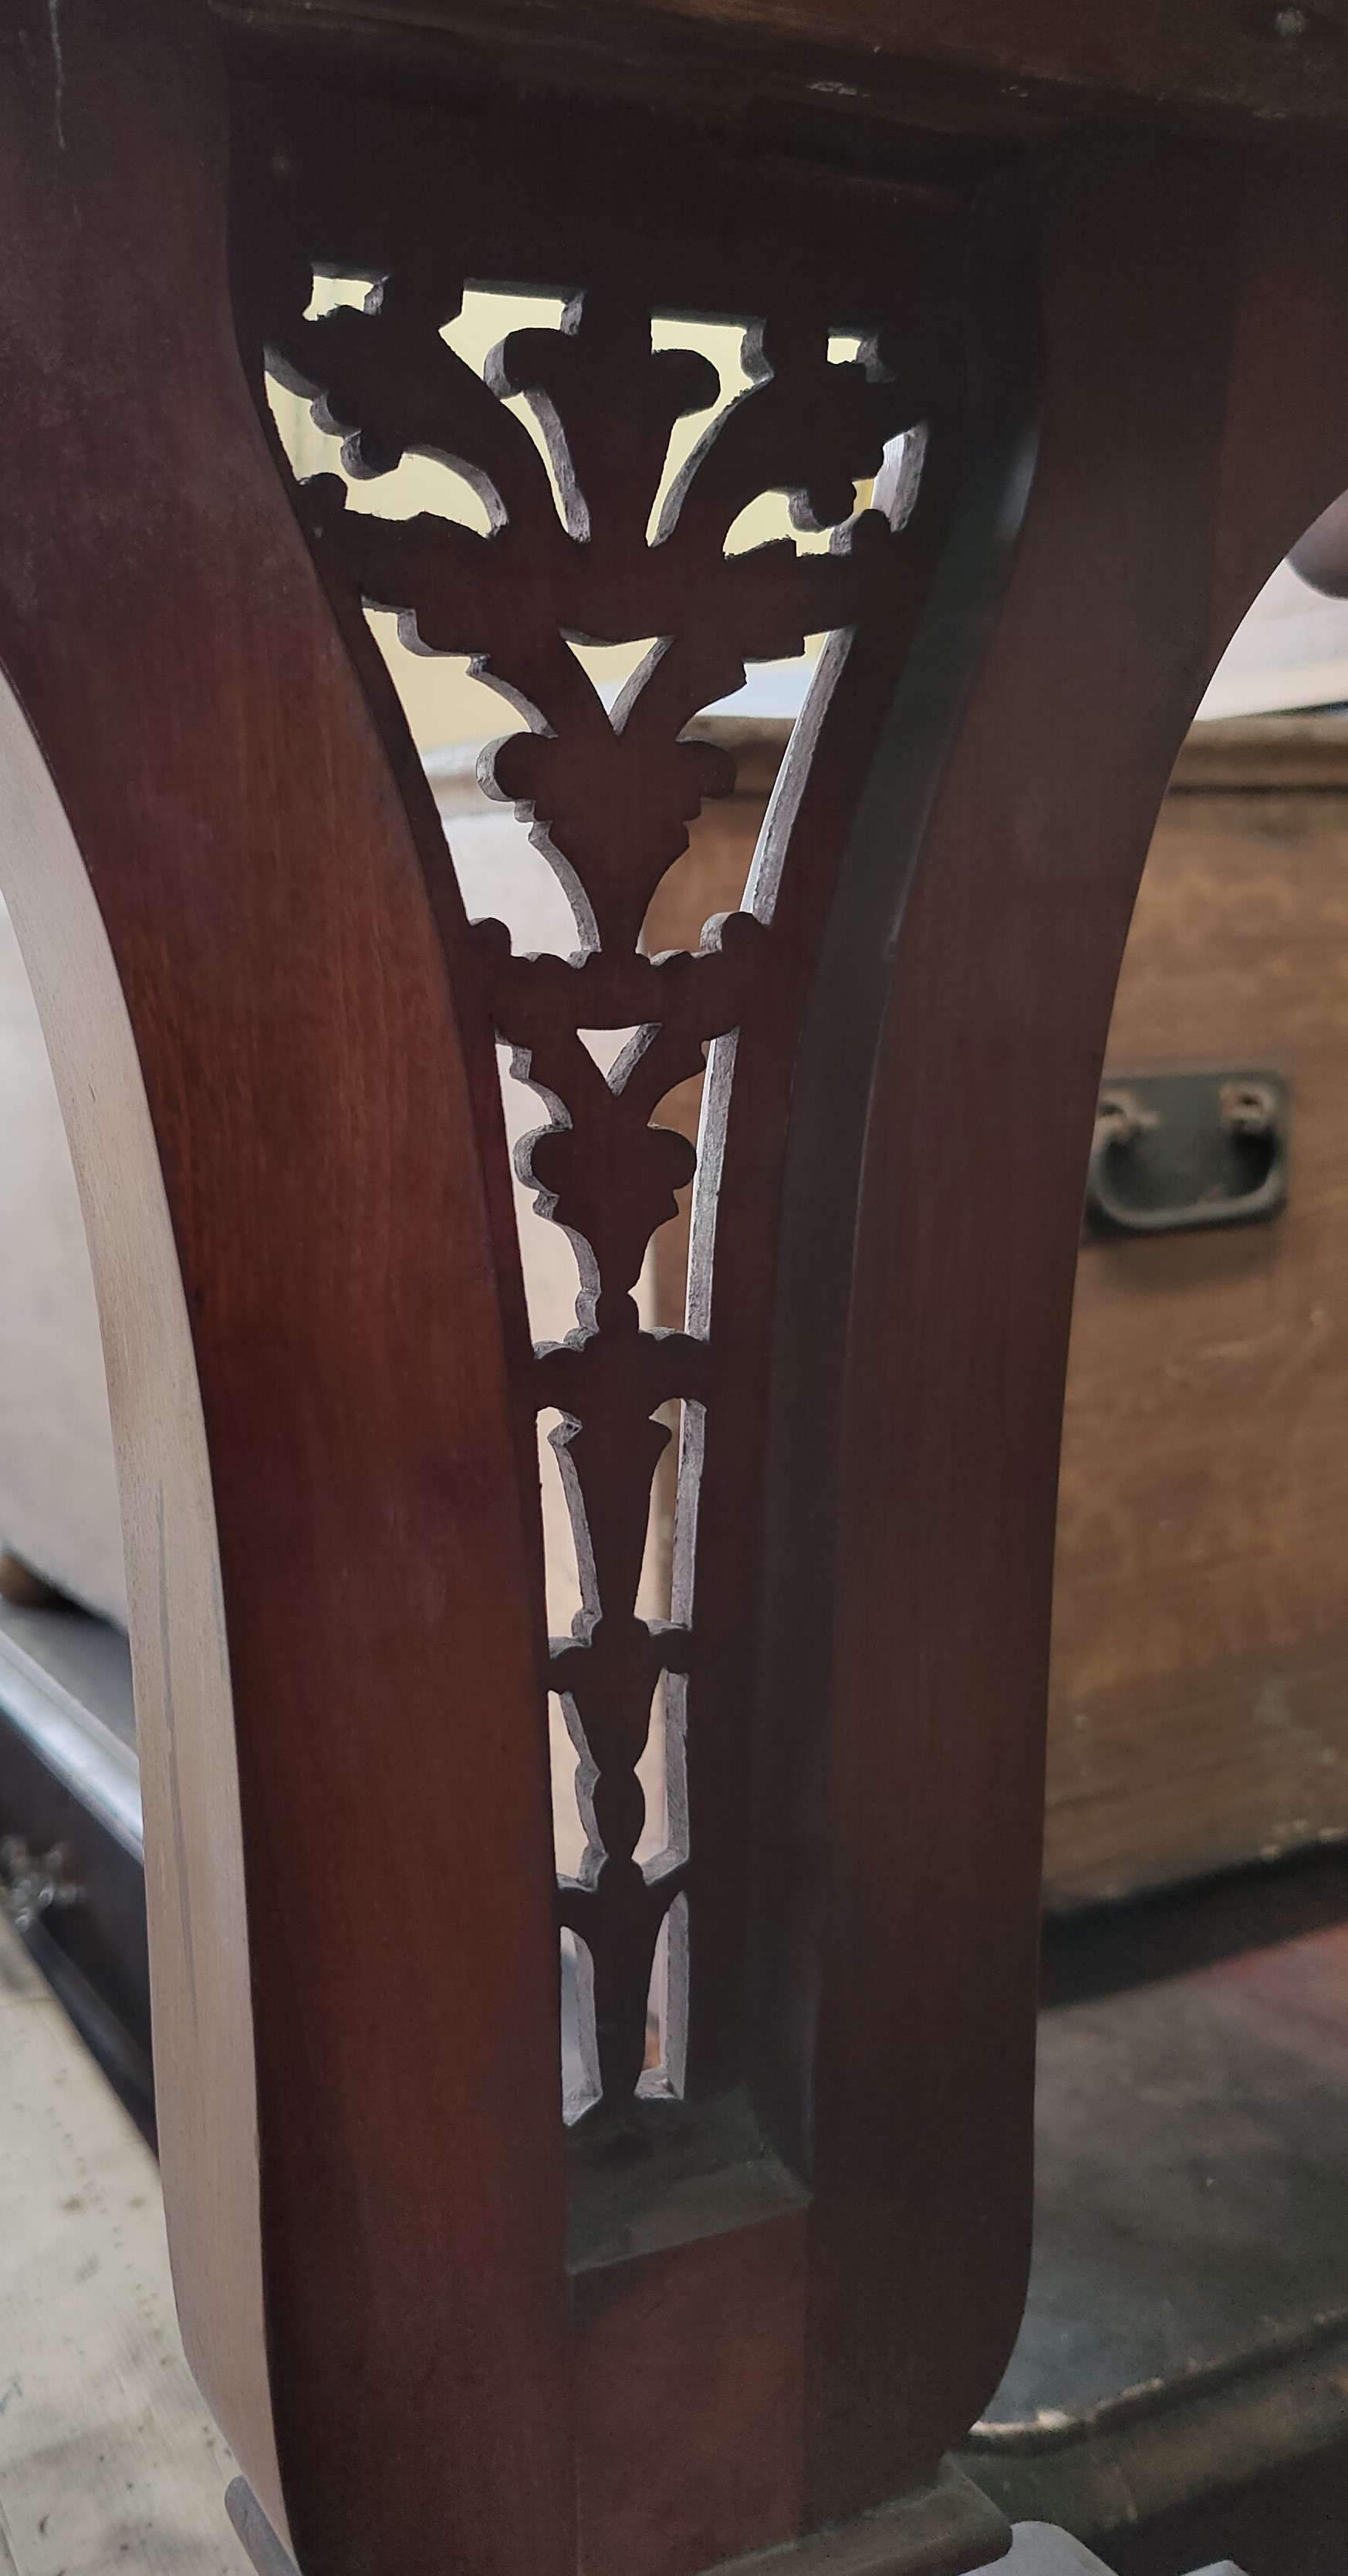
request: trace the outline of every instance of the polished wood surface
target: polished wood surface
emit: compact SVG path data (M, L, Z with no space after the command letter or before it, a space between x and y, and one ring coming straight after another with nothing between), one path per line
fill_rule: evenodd
M517 1164L580 1253L580 1287L564 1340L533 1351L517 1287L506 1311L527 1456L536 1415L555 1409L583 1594L571 1634L552 1640L548 1672L585 1762L586 1858L560 1889L560 1919L582 1947L593 1988L588 2081L611 2110L637 2093L655 1947L674 1906L686 1922L687 1992L669 2073L687 2099L720 2095L744 2079L739 2033L748 1825L748 1654L772 1284L769 1233L789 1104L787 1062L859 779L945 544L965 453L979 436L961 401L959 333L986 336L959 272L983 236L968 203L910 184L855 192L765 176L631 115L446 101L432 108L259 85L240 88L235 125L235 296L263 418L265 361L347 431L349 462L372 485L411 447L457 460L492 493L493 529L353 509L333 476L298 486L299 511L389 739L418 826L474 1072L476 1117L497 1189L503 1279L518 1274L492 1039L517 1051L550 1119L520 1145ZM501 923L470 926L361 601L395 609L423 650L466 656L530 723L483 753L491 794L532 815L575 913L571 959L514 954ZM643 928L652 899L682 858L689 817L733 784L726 750L687 733L702 706L743 683L746 658L779 659L824 629L851 640L750 900L710 936L661 959ZM672 428L719 400L717 372L693 350L650 349L652 312L754 308L750 391L709 425L647 534ZM562 327L506 335L485 385L443 340L434 317L459 305L463 278L558 277L571 287ZM635 1616L651 1479L670 1433L653 1415L679 1405L684 1566L669 1616L653 1626ZM634 1861L645 1818L634 1776L659 1683L679 1685L685 1815L657 1865ZM684 1331L640 1335L635 1292L649 1245L694 1174L696 1275ZM823 551L780 541L734 552L730 532L757 496L795 474L801 527L840 530ZM608 713L567 638L654 643ZM314 278L338 264L389 281L367 305L305 319ZM884 499L888 453L925 418L930 422L916 496L901 518ZM663 1099L705 1070L709 1099L701 1155L665 1122ZM830 320L855 304L875 356L830 359ZM529 397L548 425L560 510L533 438L501 396ZM583 1043L594 1029L632 1034L605 1073ZM787 297L774 284L775 243L799 236ZM621 216L643 193L639 273ZM578 203L564 193L577 154L590 174ZM860 482L876 497L849 527Z
M11 401L0 422L0 655L62 815L21 925L76 1131L109 1334L161 1332L172 1368L111 1389L130 1517L166 2163L189 2342L254 2491L306 2576L559 2576L576 2565L680 2576L743 2552L870 2548L870 2512L924 2489L1004 2366L1026 2272L1044 1714L1057 1440L1083 1173L1115 974L1156 805L1211 666L1262 578L1348 479L1348 189L1336 172L1193 142L1071 141L1036 162L906 139L865 173L800 149L780 161L655 108L483 93L479 65L413 88L367 59L222 52L184 0L22 0L2 38L0 202L23 253L0 284ZM422 773L361 611L397 608L430 650L485 654L530 725L496 769L589 901L589 962L519 961L467 925ZM781 648L789 599L839 622L762 844L750 908L668 973L635 943L680 807L730 780L685 734L700 699ZM742 967L696 1176L715 1261L670 1348L622 1311L653 1208L688 1172L687 1150L599 1099L573 1041L620 1023L723 1044L728 964ZM629 1779L663 1654L689 1677L686 2064L644 2090L631 2043L658 1867L636 1861ZM623 1894L595 1938L594 2107L564 2128L558 2069L559 1918L588 1941L599 1914L552 1878L544 1704L551 1681L620 1783L581 1895ZM264 412L262 358L322 397L375 482L410 444L465 468L488 522L471 547L436 520L351 526L332 488L291 489ZM530 1348L493 1056L498 1033L560 1085L535 1177L610 1291L552 1353ZM548 1662L533 1419L540 1403L601 1427L576 1478L619 1626L606 1698L593 1614ZM651 355L651 313L748 315L746 385L680 489L697 545L647 515L659 422L698 388ZM632 1607L664 1370L706 1413L694 1619L652 1629ZM465 278L565 295L563 326L507 338L496 374L463 385L440 338ZM575 446L557 534L493 407L522 388ZM744 461L832 551L725 551ZM565 658L603 639L665 643L604 732ZM131 1092L126 1121L80 1090L90 1011ZM79 849L93 986L63 970L61 885ZM221 1637L209 1695L180 1704L180 1621ZM888 2575L986 2558L986 2524L966 2515L935 2558L897 2549ZM363 312L310 328L315 274L373 279ZM158 1207L156 1272L136 1268L136 1204ZM927 430L915 496L896 435Z
M557 1900L580 1959L582 2088L567 2141L578 2514L584 2563L669 2576L769 2546L930 2480L957 2417L896 2429L841 2493L819 2432L818 2227L811 1982L823 1965L787 1969L780 1909L817 1904L817 1868L777 1849L776 1787L814 1798L773 1718L755 1743L762 1522L795 1465L767 1460L773 1346L784 1330L773 1251L803 1012L827 924L856 978L874 981L876 921L837 902L851 819L888 734L896 685L958 521L979 550L987 509L1013 509L1028 386L1023 219L1014 197L898 170L859 189L738 159L650 116L449 97L432 104L255 82L236 88L234 280L242 347L265 419L264 360L346 432L348 469L375 481L412 446L452 460L490 494L488 530L355 511L332 479L299 486L296 507L385 733L417 831L475 1082L476 1123L496 1186L497 1268L526 1457L535 1415L556 1408L583 1599L546 1666L577 1748L586 1851ZM572 959L513 955L500 927L465 923L429 796L360 603L395 609L423 649L467 655L532 722L486 757L491 786L532 816L576 914ZM775 803L745 906L662 961L646 913L681 860L686 816L733 784L725 748L690 735L699 707L825 627L838 639ZM495 1096L492 1038L516 1050L551 1115L517 1163L582 1252L573 1327L556 1346L528 1346ZM707 362L650 346L652 313L762 311L744 346L750 389L709 425L648 533L671 423L715 399ZM563 325L507 335L481 383L439 335L465 278L560 282ZM635 1614L650 1492L666 1434L650 1417L673 1398L683 1406L672 1616L650 1623ZM641 1335L633 1295L647 1245L695 1170L692 1279L683 1330ZM936 2213L896 2195L894 2245L831 2263L847 2297L876 2259L888 2273L888 2361L924 2332L902 2271L910 2226L929 2234ZM669 1845L643 1865L633 1857L645 1816L634 1775L663 1677L671 1768ZM838 529L826 551L729 542L745 505L784 484L802 531ZM608 714L566 639L658 640ZM663 2068L645 2082L646 2009L658 1933L671 1914ZM696 1154L665 1120L664 1096L703 1070L708 1091ZM359 308L305 318L316 275L386 280ZM998 2372L1003 2310L968 2323L965 2367L982 2382ZM497 398L531 394L548 428L558 504L530 441ZM833 1140L854 1162L867 1099L855 1080L832 1101ZM606 1076L580 1041L587 1028L633 1033ZM902 2162L899 2104L870 2126L873 2157ZM897 898L906 856L895 842L867 862ZM861 354L829 356L844 313L857 313ZM873 1941L895 1896L888 1880L870 1891ZM822 1706L810 1759L829 1760ZM923 429L920 469L899 442ZM799 243L786 279L777 245Z
M561 2159L546 1784L535 1748L537 1660L503 1351L463 1067L433 916L385 759L263 439L239 362L225 290L225 101L210 47L188 11L86 4L62 8L59 59L41 7L5 20L0 191L25 258L11 269L2 325L11 378L48 409L36 440L17 401L0 428L0 655L54 777L93 892L73 916L48 845L33 861L21 933L78 1141L87 1206L105 1198L116 1239L92 1223L128 1524L166 2198L188 2350L246 2472L311 2565L569 2564L561 2299ZM92 919L93 979L77 981L64 942ZM491 1760L469 1758L481 1709L495 1713ZM140 1060L114 1089L100 1063L128 1050ZM5 843L11 902L25 846ZM455 2473L437 2471L452 2426Z
M700 0L412 0L212 0L230 33L354 57L385 53L427 66L448 58L497 75L523 64L534 79L595 93L625 91L688 98L713 116L758 120L775 106L805 108L817 137L833 140L871 119L970 135L1037 137L1101 119L1243 134L1257 144L1330 139L1348 123L1348 14L1341 0L1318 0L1314 8L1240 5L1240 0L1190 0L1179 10L1163 0L1096 0L1085 10L1066 0L974 0L956 13L930 0Z
M869 2475L895 2421L928 2426L976 2400L961 2322L988 2318L975 2245L1024 2238L1028 2165L989 2141L1013 2102L1028 2125L1040 1863L1041 1769L1061 1403L1085 1167L1115 978L1155 812L1192 712L1231 628L1291 539L1344 480L1348 361L1336 268L1288 296L1307 222L1344 241L1348 199L1314 181L1266 180L1225 154L1126 147L1071 156L1059 169L1043 260L1045 379L1037 460L1010 580L960 712L915 670L908 765L893 776L885 828L916 814L914 868L884 992L858 1197L822 1129L783 1219L815 1334L796 1338L779 1422L791 1424L794 1473L773 1572L794 1623L768 1626L772 1684L804 1714L820 1681L810 1550L834 1510L843 1583L828 1649L836 1750L828 1809L829 1959L840 2004L820 2035L816 2224L821 2238L820 2433L837 2495ZM877 2248L905 2205L928 2209L929 2232L904 2234L905 2304L925 2312L940 2272L948 2326L941 2348L880 2359L880 2322L841 2280L864 2198L868 2281L883 2277ZM814 1445L817 1410L835 1352L845 1380L837 1466ZM1273 383L1305 433L1271 479L1266 417ZM818 1005L836 1046L853 1043L862 998L853 980ZM901 2119L909 2157L879 2177L867 2150L890 2116ZM882 1953L865 1933L873 1888L898 1876ZM847 2357L867 2351L865 2408ZM854 1246L850 1284L826 1266ZM1021 2292L1004 2273L1008 2328Z

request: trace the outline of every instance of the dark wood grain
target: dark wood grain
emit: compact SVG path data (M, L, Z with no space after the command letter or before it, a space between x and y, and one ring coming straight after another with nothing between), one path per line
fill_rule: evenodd
M935 0L837 0L825 11L805 0L506 0L260 0L213 0L223 21L236 36L409 62L424 70L455 59L499 76L520 71L565 89L682 98L716 119L757 120L776 104L805 112L817 137L834 143L869 120L965 133L1036 136L1103 119L1230 132L1258 145L1341 130L1348 119L1348 19L1341 0L1288 10L1269 0L1192 0L1180 11L1160 1L1098 0L1086 11L1065 0L975 0L955 14Z
M226 300L223 87L194 12L69 0L55 54L46 10L17 7L4 22L0 181L8 235L25 243L3 289L7 397L0 426L0 655L60 789L112 956L95 1009L125 1011L144 1089L138 1129L88 1085L109 1045L66 961L65 887L37 862L25 882L24 927L91 1193L114 1196L126 1260L100 1269L115 1351L130 1333L144 1376L130 1388L114 1364L142 1738L161 2146L188 2346L250 2479L306 2569L558 2568L570 2562L555 1945L527 1551L493 1265L458 1033L433 917L392 777L256 422ZM199 1801L193 1626L210 1607L213 1502L223 1622L212 1723L234 1726L248 1953L222 2004L215 1943L246 1937L219 1811ZM139 1206L166 1196L196 1368L156 1371L133 1313L148 1275L134 1243ZM236 2296L251 2228L266 2302L266 2357ZM210 1479L191 1476L192 1409L200 1404ZM194 1559L174 1515L206 1517ZM216 2112L242 2170L209 2148Z
M899 179L847 190L742 163L655 117L447 98L429 107L278 85L240 90L234 172L236 297L261 412L263 357L347 433L348 470L376 479L413 446L483 477L494 523L484 537L437 520L354 516L331 482L301 486L295 504L392 747L422 851L470 1054L488 1069L494 1034L520 1048L555 1108L552 1128L529 1141L527 1171L582 1251L576 1327L559 1346L511 1352L521 1404L560 1409L584 1606L549 1663L581 1759L589 1855L558 1907L580 1944L594 2102L570 2140L581 2545L587 2561L619 2568L634 2549L667 2574L789 2538L801 2525L801 2452L771 2391L801 2382L807 2323L800 2289L751 2287L801 2239L796 2211L811 2158L808 2057L774 2055L744 1983L753 1836L750 1729L776 1210L801 1012L827 921L845 828L955 520L977 562L1015 455L995 452L1023 398L1029 321L1015 197ZM471 654L530 719L490 760L577 907L572 960L511 958L503 927L464 922L428 799L360 605L397 608L423 648ZM697 738L698 707L824 625L839 636L785 773L744 907L687 952L656 962L646 916L686 843L685 817L734 782L726 748ZM647 523L672 418L712 399L706 364L649 348L653 311L749 316L749 391L711 427L648 543ZM649 1416L671 1395L699 1408L680 1466L680 1516L689 1515L670 1624L634 1616L649 1493L665 1435ZM438 337L468 277L560 292L564 327L507 337L480 384ZM644 1868L632 1858L642 1816L633 1778L660 1669L683 1680L675 1843ZM684 1331L642 1334L632 1296L648 1240L695 1167L694 1264ZM735 514L773 485L792 491L800 524L839 528L829 553L798 557L790 543L722 554ZM673 2045L660 2081L641 2075L655 1935L674 1897L687 1909L671 1971ZM662 637L609 718L565 645L567 633L619 641ZM697 1071L707 1043L712 1102L697 1155L663 1123L662 1098ZM526 436L497 396L544 392L563 522ZM304 320L314 275L337 270L382 281L364 309ZM576 1029L646 1026L617 1089L593 1067ZM886 516L887 443L921 425L926 442L914 501L900 480ZM628 2245L601 2213L632 2157L645 2172ZM732 2421L711 2356L740 2347L755 2356ZM504 1165L487 1069L475 1098L484 1147ZM826 353L850 313L867 356L845 364ZM847 933L859 975L876 969L865 918ZM851 521L856 480L875 477L875 504ZM659 2297L647 2287L647 2238L659 2246ZM716 2448L757 2475L713 2473ZM798 246L782 279L775 243ZM587 189L566 193L579 154Z
M939 2423L982 2402L977 2379L1020 2297L1008 2266L989 2284L978 2248L1028 2241L1028 2138L1046 1679L1059 1419L1086 1158L1115 979L1154 816L1190 716L1233 625L1292 539L1346 481L1348 433L1347 195L1331 170L1263 176L1225 154L1120 145L1060 161L1045 216L1045 406L1038 461L1014 576L925 828L899 937L870 1109L847 1318L846 1409L837 1479L839 1589L831 1681L836 1750L829 1797L811 2242L813 2509L840 2511L868 2488L898 2420L934 2447ZM901 2134L908 2168L875 2160L875 2140ZM932 2334L905 2339L893 2318L931 2316ZM783 1576L800 1599L801 1559L784 1546ZM1300 249L1313 228L1327 255L1309 271Z
M690 949L659 959L640 946L651 900L687 845L687 819L733 783L733 762L695 730L699 708L743 684L746 657L782 658L823 629L851 632L854 686L841 685L812 765L813 796L865 741L869 715L847 705L904 646L945 533L955 431L934 423L912 519L894 530L880 507L853 517L856 484L883 475L887 446L952 400L958 362L934 296L958 255L931 200L873 192L869 215L891 240L892 278L882 286L849 208L821 190L758 186L651 120L487 113L451 105L422 115L272 92L251 97L238 125L238 278L250 349L347 431L350 468L375 483L409 448L456 460L491 493L489 534L425 513L409 520L352 511L335 476L305 483L298 504L376 697L388 689L359 604L397 610L422 650L467 655L531 722L483 756L491 792L512 801L561 876L577 916L573 959L512 957L503 924L464 922L425 787L401 764L445 886L438 906L452 973L483 1069L477 1116L503 1178L492 1038L509 1042L552 1109L523 1147L521 1171L579 1250L582 1286L564 1343L515 1360L528 1411L555 1408L584 1598L571 1635L553 1640L549 1668L584 1768L587 1853L561 1890L560 1917L584 1948L594 2082L610 2111L638 2090L655 1945L672 1903L685 1901L694 1981L682 2024L692 2090L711 2090L736 2072L724 2025L736 2002L743 1801L730 1787L746 1692L724 1672L753 1575L727 1588L718 1525L753 1528L756 1441L726 1417L760 1371L771 1266L756 1242L751 1271L733 1265L742 1194L731 1176L716 1201L716 1247L683 1333L640 1334L635 1293L649 1243L699 1162L660 1109L667 1094L734 1049L725 1152L744 1134L768 1200L788 1091L781 1063L755 1086L755 1059L794 1029L803 955L796 885L817 919L837 856L827 833L794 833L777 887ZM754 387L704 433L648 541L647 527L674 423L718 400L717 371L695 351L650 348L652 304L664 296L675 311L701 303L762 314L746 343ZM685 1528L710 1520L706 1546L687 1536L672 1617L655 1628L635 1615L650 1492L670 1432L650 1417L675 1398L706 1420L706 1454L695 1464L689 1410L680 1473ZM492 390L440 338L439 321L497 261L503 276L561 285L564 327L511 332L492 359ZM677 1677L687 1711L687 1818L657 1865L633 1859L646 1818L635 1776L661 1676ZM785 483L803 526L840 531L828 552L799 553L789 539L729 554L727 533L749 502ZM609 716L567 637L655 643ZM315 274L340 260L383 281L367 307L304 320ZM547 424L564 522L536 445L500 395L531 395ZM812 240L784 295L774 281L767 237L790 230ZM856 304L870 357L831 363L829 325ZM578 1031L635 1031L609 1075L598 1070ZM564 217L564 166L586 152L592 201ZM677 175L691 186L702 220L666 229ZM531 174L498 199L512 143ZM629 222L646 234L636 266Z
M1077 1218L1109 1002L1138 869L1175 750L1225 636L1293 535L1348 483L1348 191L1336 172L1115 139L1015 169L961 148L864 172L737 147L665 111L399 81L366 62L233 83L189 8L23 3L4 32L0 202L22 251L0 289L10 401L0 420L0 640L17 839L3 861L60 1063L104 1298L128 1517L167 2186L188 2336L268 2521L308 2576L547 2576L575 2566L684 2576L922 2492L1002 2370L1023 2291L1052 1501ZM465 917L430 796L362 611L396 606L432 650L484 652L533 713L495 770L585 892L584 961L520 961ZM697 705L804 631L806 610L836 634L765 832L746 908L693 956L659 964L642 921L727 750L696 742ZM486 538L354 519L332 488L293 490L264 418L263 354L326 401L376 480L406 445L467 462L501 507ZM644 2091L635 2039L663 1887L634 1857L632 1775L659 1660L688 1678L685 2059ZM537 1054L568 1115L532 1144L535 1180L591 1254L590 1301L565 1343L530 1348L493 1059L497 1033ZM564 2133L558 2073L558 1903L548 1846L545 1696L551 1677L608 1787L588 1782L593 1866L559 1903L596 1963L598 2107ZM693 1183L715 1245L681 1332L660 1340L628 1307L645 1245L690 1162L654 1091L736 1030ZM670 419L700 395L695 369L651 357L653 311L756 323L754 387L720 423L658 543L644 513ZM660 1400L706 1406L692 1614L652 1629L634 1607ZM532 1421L566 1410L597 1596L549 1665ZM440 333L466 277L566 295L566 327L506 339L493 386L447 367ZM780 489L840 540L823 558L723 556L745 490ZM573 677L565 638L668 640L613 725ZM886 2573L986 2556L986 2516L933 2531L925 2503ZM656 1023L668 1059L605 1086L577 1031ZM557 419L563 517L499 405L518 385ZM851 486L916 421L928 432L918 492L885 477L853 523ZM318 269L383 281L367 314L306 320ZM872 361L832 362L832 332L877 335Z

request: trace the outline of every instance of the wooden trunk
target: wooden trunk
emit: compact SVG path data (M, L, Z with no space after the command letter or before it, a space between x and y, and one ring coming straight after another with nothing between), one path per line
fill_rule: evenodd
M1348 1833L1348 1598L1343 1565L1344 1498L1348 1485L1348 1165L1343 1118L1348 1078L1348 721L1335 716L1270 718L1196 729L1184 750L1158 822L1120 978L1107 1059L1108 1075L1173 1067L1273 1067L1290 1083L1288 1202L1270 1223L1142 1240L1086 1241L1080 1256L1065 1418L1057 1552L1046 1856L1049 1901L1068 1905L1215 1870Z
M1151 1238L1082 1242L1065 1416L1056 1577L1045 1852L1046 1902L1055 1909L1124 1895L1348 1833L1348 1595L1341 1568L1343 1499L1348 1486L1348 1159L1342 1129L1348 1082L1348 720L1336 716L1260 718L1194 730L1158 820L1118 989L1106 1074L1264 1065L1291 1084L1289 1203L1272 1222ZM710 913L737 902L787 727L737 726L738 793L704 809L660 931L673 944ZM667 1228L655 1295L660 1323L680 1318L687 1240Z

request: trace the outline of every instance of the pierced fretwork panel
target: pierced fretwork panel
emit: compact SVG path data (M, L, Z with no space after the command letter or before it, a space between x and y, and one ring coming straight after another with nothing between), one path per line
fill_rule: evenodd
M582 2012L574 2112L736 2083L749 1834L750 1722L775 1210L798 1034L852 811L942 546L958 469L962 391L959 204L891 186L774 180L641 120L460 107L370 109L357 126L339 106L258 92L246 109L240 154L239 297L251 363L309 402L345 468L300 482L298 508L387 728L432 883L462 1014L483 1062L478 1093L487 1151L505 1167L496 1056L539 1098L539 1122L515 1144L515 1169L576 1256L575 1321L559 1342L530 1346L515 1295L522 1411L544 1416L569 1513L581 1599L568 1634L552 1639L548 1680L572 1741L584 1856L557 1890ZM573 954L521 954L500 919L467 921L363 614L393 615L415 653L461 658L523 720L483 757L483 785L513 805L560 884L577 927ZM733 756L698 732L699 713L822 634L827 640L741 910L706 924L694 949L650 955L646 917L703 804L734 787ZM639 1291L652 1240L693 1184L688 1312L679 1331L644 1325ZM554 300L559 322L507 330L478 372L454 344L466 297L509 288ZM436 459L469 500L452 515L377 500L411 456ZM726 402L717 371L670 321L682 310L739 332L744 390ZM673 1518L671 1599L653 1616L641 1593L649 1527L663 1495ZM664 1744L664 1845L652 1852L641 1780L655 1712ZM776 494L794 533L746 545L746 512ZM625 647L636 664L614 698L593 676L596 649ZM701 1083L697 1143L671 1123L669 1096ZM359 303L314 292L336 277L370 280ZM653 1982L659 1999L659 2065L646 2067Z

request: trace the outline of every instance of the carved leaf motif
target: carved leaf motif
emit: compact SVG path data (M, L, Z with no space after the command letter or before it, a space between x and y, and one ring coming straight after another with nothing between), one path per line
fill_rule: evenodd
M653 961L639 952L648 905L704 801L734 786L734 761L688 730L702 707L741 686L747 661L797 655L809 634L856 625L889 569L897 539L883 510L855 511L856 485L880 474L892 442L920 416L876 344L837 364L818 316L776 309L745 338L748 389L708 423L648 534L675 423L716 403L716 372L691 349L653 350L649 307L611 284L574 297L557 329L509 333L479 379L443 339L463 290L429 291L423 264L409 280L394 270L354 309L287 323L271 361L289 385L309 391L322 425L342 431L347 472L376 479L413 451L452 466L486 506L487 534L429 514L402 521L349 511L339 478L317 477L301 495L312 538L367 605L397 611L403 640L426 652L460 655L527 716L531 730L496 745L484 782L531 817L534 838L577 889L585 943L575 960L513 958L497 923L473 932L486 1005L526 1077L561 1105L557 1119L522 1142L519 1169L579 1247L584 1285L575 1333L537 1359L537 1402L565 1414L554 1441L563 1469L586 1597L572 1637L553 1644L552 1677L576 1745L588 1852L578 1880L561 1885L558 1907L592 1960L597 2061L605 2104L620 2107L640 2084L653 1954L662 1921L688 1879L688 1854L675 1848L645 1869L634 1859L645 1813L637 1775L660 1674L695 1671L695 1637L687 1625L654 1626L635 1615L653 1476L670 1434L652 1415L671 1396L701 1401L707 1378L706 1334L643 1335L633 1296L650 1240L695 1170L694 1149L652 1117L671 1088L702 1072L706 1048L753 1020L772 979L772 928L744 913L713 930L697 953ZM829 551L800 553L789 539L729 554L726 539L748 503L784 491L799 530L836 530ZM610 714L572 649L572 642L623 643L658 638ZM576 1032L635 1027L640 1039L606 1079ZM544 432L558 495L529 430L506 403L524 396Z

